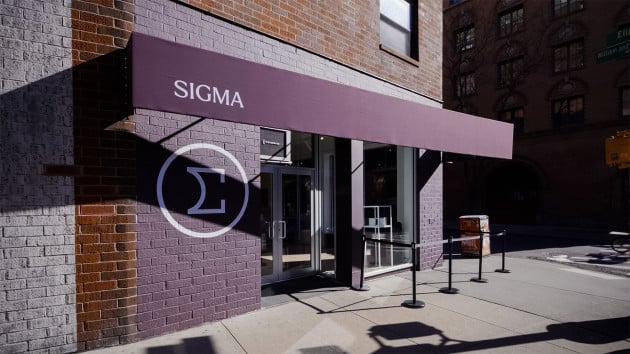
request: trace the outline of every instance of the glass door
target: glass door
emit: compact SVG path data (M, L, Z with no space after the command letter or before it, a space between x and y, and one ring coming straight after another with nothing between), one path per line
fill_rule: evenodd
M274 183L273 173L263 172L261 175L261 218L260 222L261 248L261 272L263 284L267 278L269 282L274 280L272 278L275 272L274 258L275 252L274 221L275 211L274 207L276 203L274 199L275 188Z
M314 230L313 201L314 191L313 184L313 169L293 168L278 166L264 166L262 170L261 183L262 208L261 213L261 268L262 282L267 283L286 279L314 272Z

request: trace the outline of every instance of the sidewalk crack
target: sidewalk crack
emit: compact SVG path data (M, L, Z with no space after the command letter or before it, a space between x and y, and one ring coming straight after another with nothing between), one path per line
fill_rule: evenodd
M232 332L225 324L224 321L220 321L221 324L234 340L237 343L244 353L248 353L248 352L243 346L237 338Z

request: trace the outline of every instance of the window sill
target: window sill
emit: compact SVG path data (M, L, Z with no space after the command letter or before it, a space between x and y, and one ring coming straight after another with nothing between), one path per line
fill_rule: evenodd
M383 51L387 53L405 61L410 64L415 65L413 66L419 67L420 65L419 61L413 58L399 52L383 44L380 44L379 48Z
M503 40L510 39L510 37L517 36L518 36L524 33L525 32L525 28L521 28L519 29L510 31L509 33L506 33L502 35L499 32L498 37L499 40Z
M568 74L572 72L583 70L585 66L583 65L578 67L577 67L559 71L554 71L553 70L552 75L564 75Z
M464 55L468 52L471 52L474 48L475 47L470 47L470 48L458 50L456 48L455 53L455 54L460 55Z
M458 96L456 93L454 96L457 100L468 99L474 97L479 96L478 92L472 92L470 93L465 94L462 96Z
M558 14L554 13L552 14L553 18L553 20L564 19L569 16L579 14L584 12L584 8L581 9L572 11L562 14Z

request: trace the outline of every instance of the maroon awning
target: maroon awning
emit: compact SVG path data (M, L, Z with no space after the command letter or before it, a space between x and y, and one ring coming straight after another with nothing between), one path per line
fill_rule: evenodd
M513 128L511 124L428 106L311 77L164 40L134 32L132 39L132 103L134 107L185 114L230 121L360 140L450 152L509 159L512 155Z

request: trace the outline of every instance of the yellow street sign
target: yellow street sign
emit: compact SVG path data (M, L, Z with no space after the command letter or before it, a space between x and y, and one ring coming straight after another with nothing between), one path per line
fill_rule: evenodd
M605 139L605 144L606 164L609 166L617 166L619 169L630 168L630 130L626 130L622 131L618 131L615 136L610 137Z

